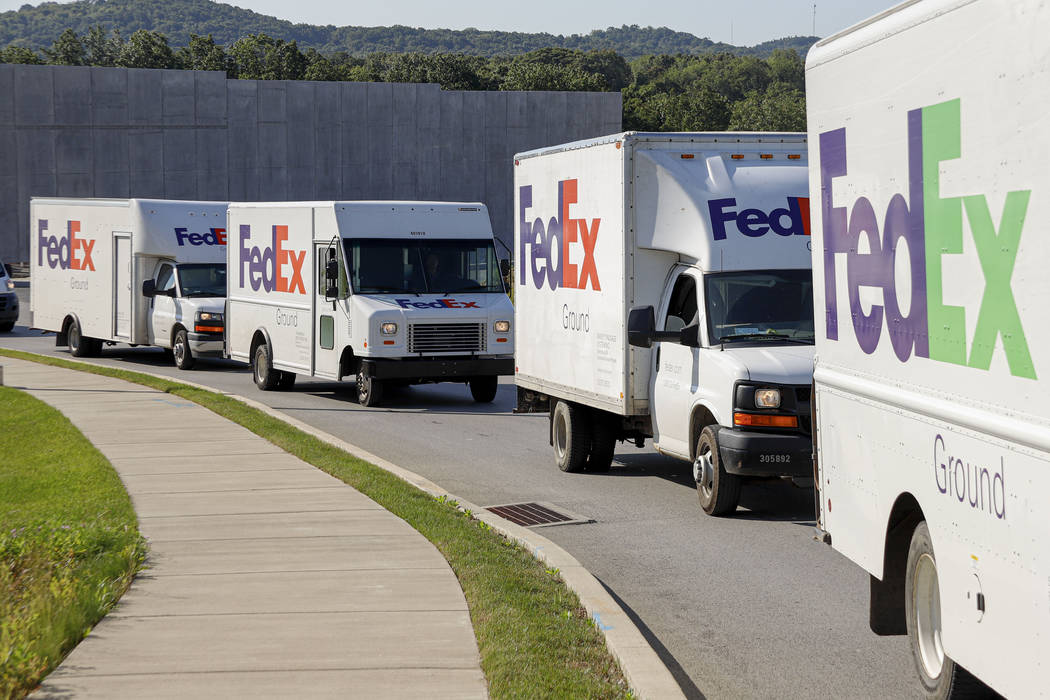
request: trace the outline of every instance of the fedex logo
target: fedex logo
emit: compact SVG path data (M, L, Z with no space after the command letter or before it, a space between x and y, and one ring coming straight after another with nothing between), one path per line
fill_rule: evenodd
M960 100L956 99L907 112L908 192L894 194L880 222L869 198L859 197L849 209L833 200L833 180L848 174L846 127L820 134L821 217L824 235L826 335L829 340L839 340L835 256L845 255L849 307L857 342L866 354L876 351L885 321L895 355L904 363L911 355L988 370L996 342L1000 338L1012 376L1037 378L1011 286L1012 275L1031 190L1008 191L997 225L984 194L941 198L940 193L940 162L962 158ZM966 339L965 307L944 304L942 255L963 253L963 218L967 219L984 278L984 288L973 337ZM906 242L911 298L906 316L898 304L896 253L901 240ZM860 301L861 287L881 289L883 302L865 314ZM870 252L859 253L862 236Z
M453 298L447 298L436 300L429 302L420 302L399 298L395 300L401 308L409 308L424 309L429 308L444 309L479 308L477 302L463 301L458 301Z
M727 239L726 223L733 221L741 234L750 237L761 237L771 230L779 236L803 235L810 236L809 197L787 197L787 207L774 209L767 214L760 209L750 208L738 212L731 210L737 206L737 200L733 198L715 199L709 200L708 204L714 241Z
M183 227L177 227L174 229L177 242L180 247L188 244L192 246L197 246L206 245L213 246L217 245L226 246L226 228L210 228L208 232L203 234L192 232L188 232L188 229Z
M306 254L305 250L291 250L284 247L288 237L288 227L284 225L272 225L271 245L264 248L249 246L251 238L251 225L241 225L239 240L239 287L244 288L246 277L253 291L257 291L262 288L267 292L306 293L302 275Z
M558 181L558 203L557 216L553 216L545 223L541 216L529 223L528 211L532 206L532 185L519 186L519 208L520 242L519 247L520 285L526 285L526 267L530 269L532 285L541 290L545 282L551 290L559 288L585 289L588 285L597 292L601 290L594 255L601 218L592 218L589 223L583 218L570 218L569 207L578 202L578 181L574 178ZM570 253L575 246L583 253L580 265L570 262ZM532 255L526 256L526 246Z
M92 258L92 252L96 241L92 238L79 237L82 222L70 220L66 222L66 234L60 237L46 234L49 224L47 219L39 219L38 224L38 266L43 266L45 258L50 269L96 271Z

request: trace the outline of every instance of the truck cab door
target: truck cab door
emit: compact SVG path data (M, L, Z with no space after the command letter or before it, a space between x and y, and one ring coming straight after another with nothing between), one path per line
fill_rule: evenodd
M158 265L155 277L156 294L151 300L148 313L147 326L149 333L150 344L162 347L171 347L171 330L175 320L176 312L176 302L172 295L176 288L175 270L173 264L169 262L163 262Z
M348 286L342 259L337 243L331 244L315 244L316 286L314 293L314 362L313 375L333 379L338 379L340 354L344 345L340 340L344 337L340 330L346 322L345 310L342 306L347 295ZM334 261L338 266L338 278L333 281L327 275L330 261ZM336 292L335 296L329 293L333 288Z
M654 367L651 374L653 383L650 394L652 398L651 413L653 420L654 441L662 451L672 453L688 458L690 454L689 415L697 389L699 374L699 348L683 346L675 342L659 342L653 355ZM666 331L676 331L697 322L699 278L692 270L683 270L668 283L657 316L657 328Z

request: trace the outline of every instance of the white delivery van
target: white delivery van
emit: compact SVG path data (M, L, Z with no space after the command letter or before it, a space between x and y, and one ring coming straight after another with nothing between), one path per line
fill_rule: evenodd
M712 515L735 511L742 482L749 477L795 477L812 480L809 416L813 331L806 136L786 133L627 133L519 154L515 157L517 382L520 411L548 410L556 462L563 471L608 470L617 439L633 439L639 447L650 436L659 452L692 462L702 508Z
M378 405L385 386L454 381L467 383L476 402L491 402L496 395L498 376L513 374L512 304L506 294L486 206L476 203L406 202L303 202L299 203L239 203L230 205L228 225L233 233L227 259L231 271L227 330L228 356L252 364L256 383L262 390L291 387L297 374L337 380L356 376L360 404Z
M30 305L32 326L57 333L56 345L68 345L73 356L97 356L104 342L159 346L172 351L176 367L190 369L198 357L223 357L223 313L225 290L226 203L143 199L74 199L32 198L30 205Z
M919 679L917 696L941 698L984 692L974 676L1007 697L1050 697L1050 404L1044 401L1050 390L1050 244L1046 223L1050 218L1050 97L1049 4L1035 0L929 0L907 3L816 44L806 59L812 191L820 195L813 217L817 331L815 390L819 523L831 545L870 573L870 624L875 633L909 635Z

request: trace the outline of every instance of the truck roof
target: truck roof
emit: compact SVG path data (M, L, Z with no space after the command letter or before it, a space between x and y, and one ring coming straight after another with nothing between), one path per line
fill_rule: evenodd
M807 55L806 64L807 70L898 34L902 31L922 23L935 16L942 15L964 6L971 4L974 0L908 0L854 25L823 39L812 46Z
M805 147L807 135L803 132L642 132L629 131L521 152L513 157L518 160L617 142L625 144L629 142L722 144L733 145L743 148L760 145L767 148L782 144L790 144L796 149Z

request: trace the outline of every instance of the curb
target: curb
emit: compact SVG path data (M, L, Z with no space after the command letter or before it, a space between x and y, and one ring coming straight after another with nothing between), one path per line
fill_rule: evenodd
M394 475L434 497L445 496L500 533L527 548L537 559L558 570L567 586L577 594L581 603L604 636L610 652L618 662L632 690L638 698L669 699L686 698L678 683L628 615L592 574L569 553L553 542L531 530L513 523L451 493L434 482L339 438L300 421L255 400L190 381L138 370L126 370L167 381L171 381L232 398L263 412L337 448L341 449ZM71 362L91 366L104 366L73 358L62 358Z

